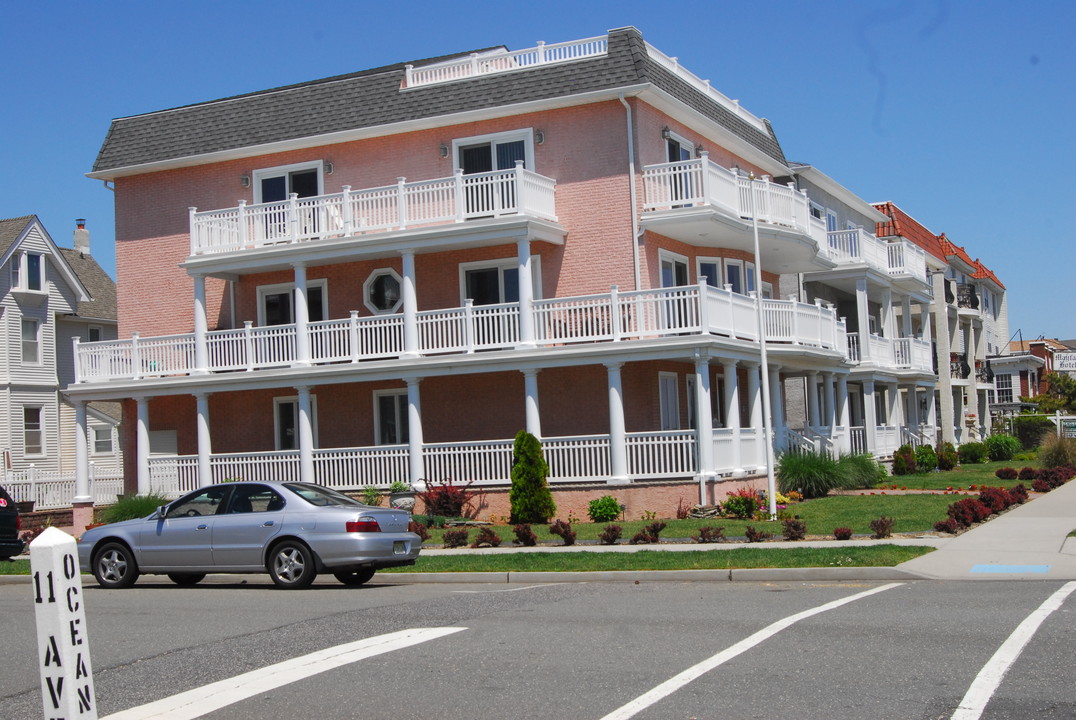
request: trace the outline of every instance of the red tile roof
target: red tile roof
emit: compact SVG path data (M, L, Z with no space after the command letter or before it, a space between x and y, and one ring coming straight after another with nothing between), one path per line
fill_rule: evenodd
M980 279L988 279L994 282L1000 287L1004 289L1005 287L997 277L994 272L981 263L980 259L975 259L973 263L976 269L972 276L973 278Z
M941 260L946 260L946 254L939 240L939 236L936 236L924 226L891 202L874 204L875 208L890 217L889 221L876 223L876 237L902 237L912 242Z

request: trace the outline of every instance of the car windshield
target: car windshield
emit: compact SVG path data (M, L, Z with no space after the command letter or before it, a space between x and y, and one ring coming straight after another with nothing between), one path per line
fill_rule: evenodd
M308 502L316 506L361 506L361 503L339 492L322 486L305 483L286 483L284 486Z

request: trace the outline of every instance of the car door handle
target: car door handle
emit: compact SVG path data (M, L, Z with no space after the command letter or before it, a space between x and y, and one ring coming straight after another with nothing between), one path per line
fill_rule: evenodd
M206 524L201 524L197 526L196 525L196 530L204 530L208 529L208 525Z
M268 520L270 521L265 521L262 525L262 527L270 527L274 525L274 521L272 520Z

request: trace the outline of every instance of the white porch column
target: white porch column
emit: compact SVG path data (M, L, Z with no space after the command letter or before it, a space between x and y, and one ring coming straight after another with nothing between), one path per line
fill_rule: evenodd
M908 420L908 425L918 436L921 422L919 417L918 394L918 386L912 385L906 389Z
M517 242L518 274L519 312L519 338L521 347L534 347L535 343L533 308L534 293L531 262L530 243L529 238L520 238Z
M706 504L706 481L715 477L712 402L708 356L700 353L695 360L695 382L696 396L695 401L697 420L696 424L698 456L698 478L700 486L700 504Z
M150 478L149 455L150 451L149 430L149 412L148 397L136 398L137 413L136 424L136 446L137 490L138 494L143 495L148 494L150 487Z
M856 291L857 311L858 333L860 349L860 361L868 361L871 357L869 322L869 310L867 286L866 278L859 278L856 282Z
M887 406L888 416L887 425L894 427L899 427L902 423L902 410L899 392L899 384L890 382L887 386Z
M424 453L424 447L420 395L420 379L416 378L406 379L407 387L408 410L409 466L410 484L420 491L425 489Z
M298 408L298 430L299 450L300 482L315 482L315 474L313 458L313 447L314 443L310 386L297 386Z
M195 346L193 374L204 374L208 373L209 360L207 332L208 332L205 275L198 274L193 276L194 284L194 326Z
M621 371L622 363L611 363L606 365L608 374L608 391L610 426L610 467L611 471L610 484L625 484L630 482L627 465L626 430Z
M882 334L891 341L897 336L896 330L895 315L892 299L892 292L891 288L884 288L882 291L881 301L882 315Z
M932 336L931 315L930 311L931 307L929 303L921 303L921 317L922 339L928 343L932 342Z
M873 453L877 450L877 415L874 395L875 387L874 381L869 379L864 379L862 382L865 432L866 438L867 450Z
M836 427L835 388L834 373L830 372L822 372L823 403L824 411L823 420L826 427L829 428L831 438L835 436Z
M527 432L541 440L541 428L537 377L539 370L531 368L523 370L525 385L525 422Z
M740 476L744 474L742 459L741 436L740 438L741 425L740 406L738 394L737 360L722 360L722 365L724 373L725 405L724 410L726 421L726 428L732 430L731 457L730 458L734 476Z
M926 396L927 402L925 423L929 434L935 443L938 441L936 414L936 392L935 388L926 388Z
M806 375L806 389L808 409L808 426L814 428L821 426L821 415L819 407L819 398L818 375L817 371L808 371Z
M404 322L404 356L413 357L419 355L419 336L417 324L417 300L415 268L415 256L413 251L408 250L401 252L403 274L401 291ZM418 479L413 477L412 484Z
M80 400L74 402L76 428L75 451L75 485L73 503L93 503L93 498L90 486L88 452L88 428L86 402Z
M840 446L840 450L842 454L849 454L851 451L851 420L850 409L848 399L848 376L842 373L837 379L837 401L836 403L839 426L843 429Z
M775 449L783 449L786 441L785 420L783 407L784 401L783 385L780 379L780 366L769 365L771 401L771 415L773 423L773 440Z
M307 283L306 268L303 263L295 263L293 267L295 280L294 305L295 343L296 353L295 364L301 366L310 365L309 320L308 289ZM313 482L311 474L309 481Z
M205 487L213 484L211 465L211 434L210 436L208 393L195 393L197 416L198 487Z
M913 337L913 332L911 312L911 300L910 296L904 296L902 300L902 311L901 315L902 323L902 337L910 338Z

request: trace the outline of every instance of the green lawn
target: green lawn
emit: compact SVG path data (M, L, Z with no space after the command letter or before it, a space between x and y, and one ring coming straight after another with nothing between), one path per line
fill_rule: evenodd
M921 474L889 477L884 486L889 487L893 484L910 489L933 490L966 489L971 485L983 485L1010 488L1022 482L1030 491L1031 481L1011 480L1001 480L995 476L995 470L1004 467L1011 467L1019 470L1027 466L1038 467L1038 463L1033 461L1022 461L1010 460L971 465L962 465L951 471L937 471Z
M687 552L647 550L632 553L592 552L557 553L547 552L443 556L421 556L415 565L380 572L568 572L601 571L678 570L751 568L867 567L893 566L932 551L929 547L905 547L881 543L876 546L850 546L846 547L777 549L754 546L734 549Z

